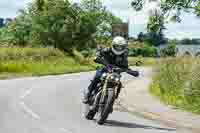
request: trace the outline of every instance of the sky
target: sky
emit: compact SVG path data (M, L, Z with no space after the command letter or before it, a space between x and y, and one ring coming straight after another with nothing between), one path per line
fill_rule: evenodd
M106 6L108 10L109 10L117 16L119 16L122 20L126 22L129 21L130 25L129 26L129 32L130 36L136 36L140 32L145 32L146 30L146 26L148 15L149 10L150 10L156 7L155 3L151 4L147 4L142 11L138 12L136 12L129 6L131 0L102 0L104 5ZM200 18L197 18L194 14L190 13L184 13L182 16L183 18L181 23L171 23L166 25L167 30L165 31L165 35L169 38L179 38L177 39L186 38L200 38ZM27 3L31 2L33 0L0 0L0 17L5 17L3 18L10 17L14 17L18 14L18 10L23 8L27 6ZM78 2L81 0L69 0L74 2Z

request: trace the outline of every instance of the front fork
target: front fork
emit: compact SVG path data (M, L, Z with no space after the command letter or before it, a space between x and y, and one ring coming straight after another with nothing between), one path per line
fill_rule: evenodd
M120 81L113 89L115 96L114 95L115 99L118 99L120 93L122 88L123 88L122 84ZM108 92L107 87L108 81L107 79L103 87L102 92L102 96L104 96L104 98L107 94L107 90ZM104 99L103 97L102 99Z
M118 99L120 93L122 88L123 88L121 81L118 86L116 88L117 91L116 92L115 98Z

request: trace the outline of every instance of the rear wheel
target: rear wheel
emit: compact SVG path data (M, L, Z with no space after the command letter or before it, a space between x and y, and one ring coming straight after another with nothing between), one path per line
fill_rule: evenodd
M97 123L100 125L104 124L106 120L108 117L108 116L110 113L112 109L114 103L115 97L114 98L114 93L113 89L107 89L110 90L106 93L108 93L107 97L105 101L105 105L103 107L103 104L100 108L99 106L97 118Z

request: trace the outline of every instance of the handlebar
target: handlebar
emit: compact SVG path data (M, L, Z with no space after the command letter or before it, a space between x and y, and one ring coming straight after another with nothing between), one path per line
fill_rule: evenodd
M107 67L106 68L109 70L107 71L112 71L114 67L115 68L120 69L118 70L120 73L125 72L130 75L135 76L133 77L138 77L139 76L139 72L138 71L134 71L130 69L119 68L118 66L112 65L107 63L107 62L100 58L98 58L94 60L95 62L103 65ZM110 68L111 67L113 68Z

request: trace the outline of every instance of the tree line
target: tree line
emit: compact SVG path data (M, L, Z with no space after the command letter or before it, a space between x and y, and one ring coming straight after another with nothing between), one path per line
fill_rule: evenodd
M101 0L83 0L79 3L71 3L67 0L33 0L31 4L25 9L20 10L20 15L17 16L14 21L13 21L4 27L0 28L0 45L10 45L19 46L26 47L24 46L39 47L54 47L62 50L69 53L74 49L82 51L83 50L88 50L92 48L96 47L97 43L101 43L102 42L106 43L110 40L111 36L111 25L114 24L121 23L121 19L115 16L103 6Z

